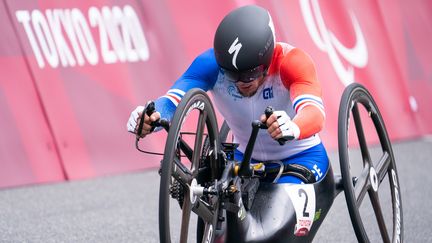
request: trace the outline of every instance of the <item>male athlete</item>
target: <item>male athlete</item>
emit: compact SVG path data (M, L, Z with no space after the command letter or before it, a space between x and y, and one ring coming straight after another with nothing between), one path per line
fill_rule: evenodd
M277 183L309 183L321 180L328 168L329 163L326 151L317 133L324 127L325 113L321 96L321 88L312 59L303 51L286 43L276 42L273 23L269 12L261 7L251 5L236 9L228 14L218 26L214 39L214 47L197 56L191 65L166 93L155 101L156 111L150 117L144 114L143 137L151 132L151 122L163 118L171 120L178 104L187 91L193 88L199 88L212 93L214 103L228 124L234 136L234 142L241 144L235 152L235 159L241 161L249 138L252 121L258 119L267 124L269 132L260 131L256 141L251 163L257 162L280 161L298 168L297 174L285 173L278 179ZM127 124L128 131L135 134L144 106L138 106L131 114ZM275 112L268 118L263 114L267 106L272 106ZM281 146L276 140L284 137L294 138Z

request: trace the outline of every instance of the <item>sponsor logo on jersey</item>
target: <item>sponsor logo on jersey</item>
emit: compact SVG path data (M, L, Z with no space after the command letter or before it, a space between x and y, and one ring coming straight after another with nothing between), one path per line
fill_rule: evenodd
M228 94L232 96L233 98L234 96L234 100L238 99L242 99L243 97L238 91L238 89L233 85L229 85L227 89Z
M263 91L263 98L266 99L270 99L274 97L273 94L273 87L268 87L270 88L265 88Z

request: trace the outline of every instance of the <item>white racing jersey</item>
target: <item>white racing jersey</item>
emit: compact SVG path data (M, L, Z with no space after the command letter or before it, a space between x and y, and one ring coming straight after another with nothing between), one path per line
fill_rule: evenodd
M300 128L300 136L298 140L289 141L282 146L268 134L267 130L261 129L258 134L253 153L252 158L256 160L266 161L271 160L281 160L303 151L320 143L321 141L317 133L322 129L325 116L323 104L321 98L321 88L316 76L315 67L309 56L299 49L284 43L277 43L275 49L271 65L263 83L252 97L244 97L238 91L235 83L227 78L217 65L212 48L198 56L185 73L181 76L167 93L156 101L156 110L160 112L163 118L171 119L177 106L181 99L188 90L194 88L201 88L206 91L210 91L213 97L214 104L227 122L234 136L234 142L239 143L239 151L244 153L252 128L252 121L258 120L268 106L272 106L274 110L284 110Z

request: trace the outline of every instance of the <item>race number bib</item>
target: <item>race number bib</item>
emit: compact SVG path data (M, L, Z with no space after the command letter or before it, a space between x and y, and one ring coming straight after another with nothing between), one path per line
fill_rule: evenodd
M315 214L316 201L314 188L313 185L307 184L299 184L297 185L292 185L285 188L293 204L295 210L297 222L294 231L294 235L299 236L306 236L309 232L312 226Z

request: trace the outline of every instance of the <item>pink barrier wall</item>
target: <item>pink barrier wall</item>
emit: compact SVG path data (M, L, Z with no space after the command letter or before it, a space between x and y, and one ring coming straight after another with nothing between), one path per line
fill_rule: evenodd
M432 50L428 45L432 40L432 4L422 1L336 1L301 0L295 1L227 1L204 2L196 0L188 1L75 1L71 2L50 0L30 1L3 0L0 6L2 37L0 41L0 130L3 137L0 141L0 187L83 178L143 169L159 166L160 157L142 155L134 149L134 137L126 132L126 122L130 112L137 105L162 95L189 64L195 56L212 45L213 35L218 23L229 10L244 4L253 3L266 7L272 14L278 40L290 43L307 51L315 61L323 87L327 116L326 127L321 135L328 148L336 149L337 115L340 97L345 86L352 82L362 83L372 92L380 107L392 139L397 140L421 136L432 132L432 113L427 111L432 101ZM144 148L162 152L166 135L161 132L144 141ZM366 123L366 132L372 128ZM369 137L373 143L377 138Z
M12 25L8 16L8 12L3 3L0 6L0 28L2 31L2 38L0 38L0 72L1 76L0 81L0 129L2 138L0 140L0 187L20 185L23 184L45 182L62 180L65 178L62 169L62 165L51 130L37 91L32 75L28 70L28 66L25 59Z

